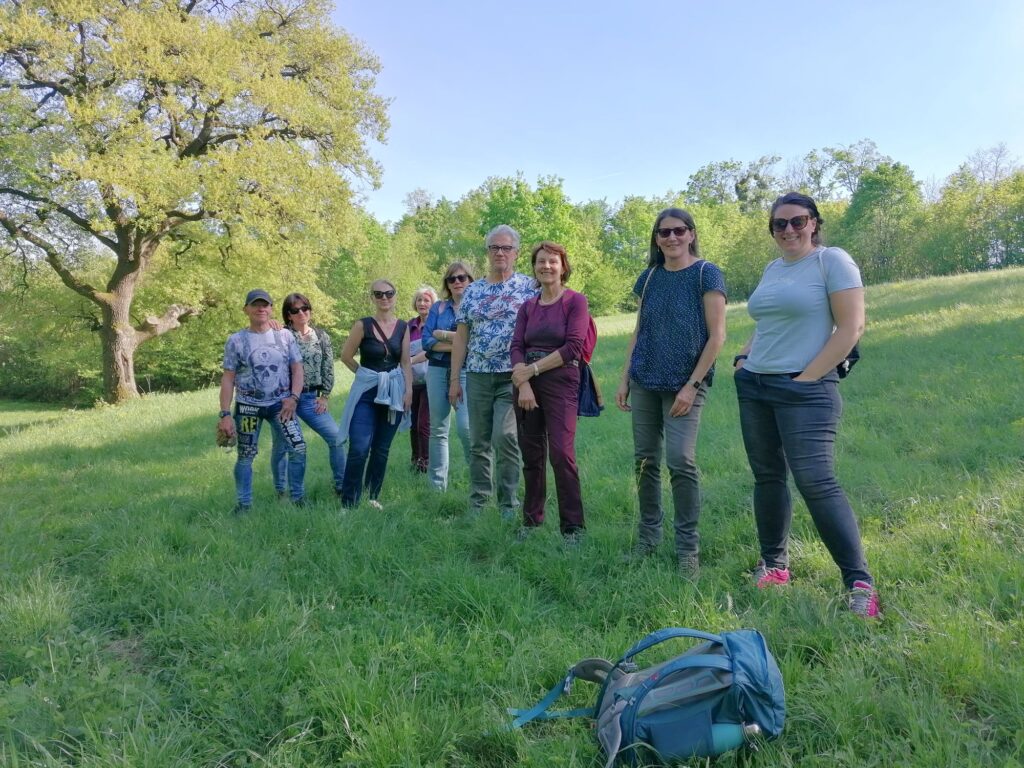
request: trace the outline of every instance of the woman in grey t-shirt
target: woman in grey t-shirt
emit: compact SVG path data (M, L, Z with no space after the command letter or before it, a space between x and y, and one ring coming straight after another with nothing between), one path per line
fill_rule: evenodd
M757 324L752 338L733 362L744 444L755 480L754 509L761 554L753 575L759 589L789 583L788 544L792 507L787 482L787 465L809 510L817 530L841 572L852 612L865 617L879 616L878 598L863 552L856 517L834 473L834 443L842 408L836 368L846 357L864 330L864 292L858 267L844 250L822 246L820 236L821 218L813 198L792 192L774 201L768 226L782 256L769 264L748 303L748 311Z

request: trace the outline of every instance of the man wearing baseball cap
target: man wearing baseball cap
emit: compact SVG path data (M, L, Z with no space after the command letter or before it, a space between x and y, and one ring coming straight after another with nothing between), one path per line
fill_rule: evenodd
M252 504L252 463L258 452L258 440L262 424L265 420L270 424L275 442L281 440L289 454L288 475L292 503L304 505L304 480L306 447L295 411L303 386L302 356L294 336L286 330L275 330L270 325L272 300L266 290L254 289L247 293L244 310L249 319L249 327L232 334L226 342L220 391L220 418L218 429L228 435L237 434L237 458L234 471L237 497L236 514L248 513ZM231 410L233 395L235 402L234 415Z

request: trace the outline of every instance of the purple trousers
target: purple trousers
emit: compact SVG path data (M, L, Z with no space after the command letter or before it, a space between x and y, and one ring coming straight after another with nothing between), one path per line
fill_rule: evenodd
M576 460L574 443L577 423L577 406L580 370L576 365L566 365L532 378L530 382L539 406L531 411L524 411L518 405L518 389L514 393L519 442L522 455L525 484L524 526L540 526L543 522L546 497L546 464L549 457L554 477L558 503L561 533L567 533L585 528L579 476Z
M411 463L418 472L426 472L428 467L428 457L430 430L428 397L426 385L414 385L411 412L411 427L410 431L411 449Z

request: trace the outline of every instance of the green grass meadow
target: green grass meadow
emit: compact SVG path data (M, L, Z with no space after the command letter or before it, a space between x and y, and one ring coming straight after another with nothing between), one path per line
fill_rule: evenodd
M452 489L441 496L408 470L408 436L397 437L379 512L364 506L343 514L333 495L323 442L311 433L307 488L313 505L299 510L275 499L268 475L269 434L262 437L252 515L233 518L233 454L215 447L216 391L150 396L122 407L74 411L6 402L0 409L0 766L444 766L600 766L603 762L586 720L543 723L507 733L505 707L530 706L581 657L618 655L649 630L675 625L715 631L754 626L764 633L785 677L789 718L781 739L710 761L717 766L1021 766L1024 753L1024 269L870 287L862 362L841 386L846 407L838 445L838 474L859 515L868 558L882 597L884 620L870 624L845 612L839 576L799 502L794 519L791 588L760 593L748 581L758 553L751 508L752 482L741 441L729 361L753 329L744 306L729 307L729 337L703 419L698 459L703 474L702 575L696 586L678 578L667 538L658 558L627 567L621 559L636 538L630 419L613 408L614 391L633 317L602 318L595 367L611 409L580 424L577 443L589 532L581 547L565 548L558 533L552 486L545 529L521 544L493 509L477 520L465 520L466 469L454 441ZM592 705L597 689L579 682L566 706Z

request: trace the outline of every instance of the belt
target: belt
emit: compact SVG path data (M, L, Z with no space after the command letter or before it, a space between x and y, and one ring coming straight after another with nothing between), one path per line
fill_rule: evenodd
M538 351L528 351L525 356L525 361L528 365L534 363L542 359L550 354L550 352ZM572 360L563 364L579 367L579 360Z
M320 386L314 386L310 387L303 387L302 393L316 393L317 396L320 397L323 388Z

